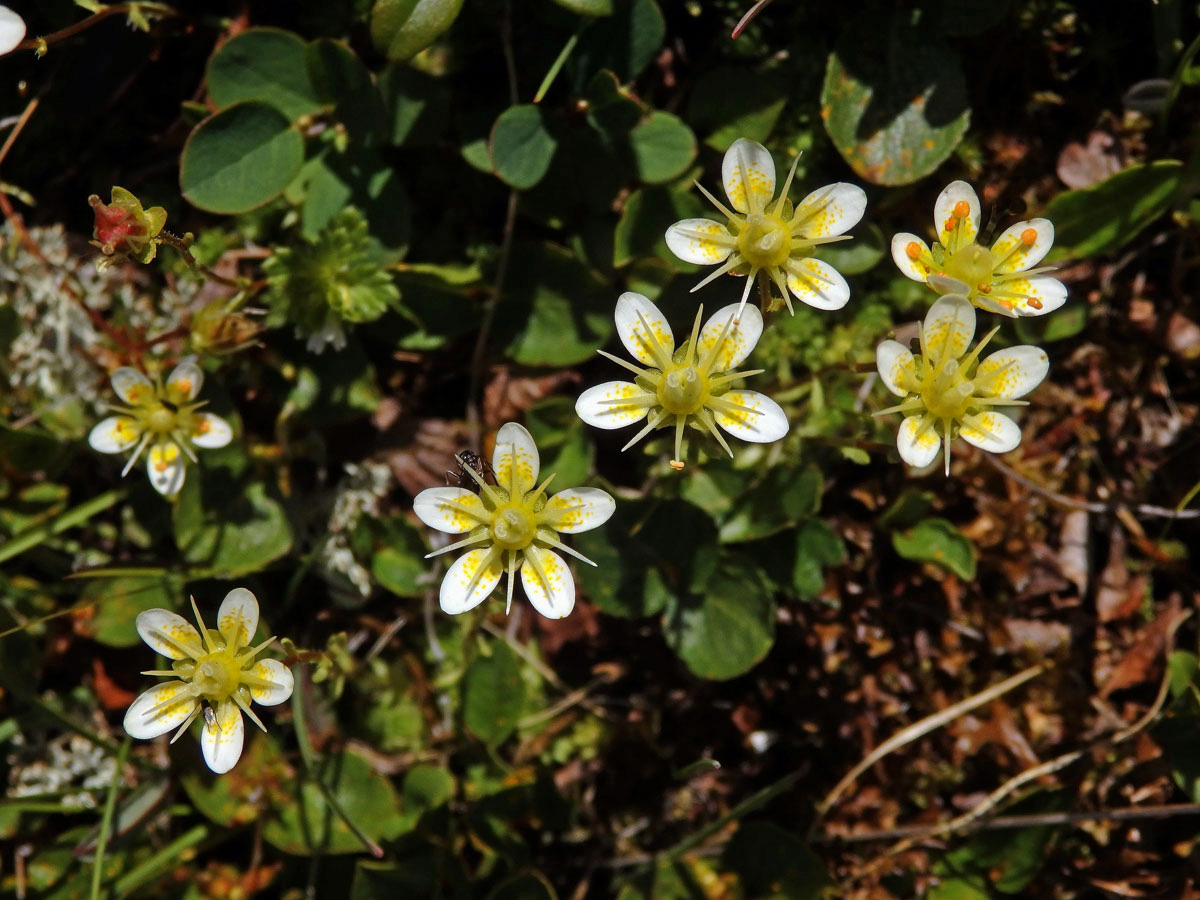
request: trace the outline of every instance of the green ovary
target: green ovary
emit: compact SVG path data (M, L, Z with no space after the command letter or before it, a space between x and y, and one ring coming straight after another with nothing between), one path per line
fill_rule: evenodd
M981 292L988 293L993 279L994 268L992 255L988 249L972 242L946 258L944 269L945 275L959 280L969 286L971 294Z
M494 514L490 529L493 540L496 545L507 550L517 550L526 548L532 543L536 534L536 522L532 507L522 503L510 503L498 507Z
M657 395L660 403L667 412L676 415L688 415L698 412L710 395L708 379L695 365L684 365L667 370L663 375L657 387Z
M159 405L147 414L144 419L145 429L156 434L168 434L175 429L177 421L177 413L173 412L163 405Z
M233 653L226 649L221 649L206 655L197 660L191 680L194 687L203 697L214 704L229 698L237 689L241 681L242 668Z
M939 419L961 419L975 402L973 383L964 377L956 360L949 360L940 367L927 373L921 382L920 397L928 412Z
M745 226L737 237L737 248L740 255L755 268L772 268L782 266L789 257L792 247L791 229L777 216L766 214L752 214L746 217Z

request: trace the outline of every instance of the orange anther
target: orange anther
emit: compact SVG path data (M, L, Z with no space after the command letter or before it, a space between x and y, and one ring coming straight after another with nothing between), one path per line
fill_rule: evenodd
M968 217L970 213L970 206L968 202L964 200L960 200L955 205L953 209L953 216L959 219L963 219Z
M984 294L989 294L992 288L990 284L982 283L977 286L977 290Z
M1021 237L1022 243L1028 246L1032 245L1037 241L1038 235L1036 229L1030 228L1023 230Z
M1028 304L1035 309L1041 310L1043 307L1043 303L1038 299L1032 297L1028 299Z
M910 259L915 261L919 258L921 249L919 244L916 241L907 243L905 250L906 254Z
M678 460L669 460L669 466L675 470L679 471L685 468L685 462Z

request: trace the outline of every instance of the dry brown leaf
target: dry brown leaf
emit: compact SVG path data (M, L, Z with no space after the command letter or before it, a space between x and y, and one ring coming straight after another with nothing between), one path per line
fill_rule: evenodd
M485 389L483 407L484 422L490 427L498 428L506 422L521 418L522 413L566 384L575 384L581 379L577 372L568 370L542 375L514 375L508 365L498 365L493 368L492 377Z
M1169 626L1179 614L1181 602L1179 594L1173 594L1167 606L1153 622L1142 628L1133 644L1113 669L1100 689L1099 696L1104 699L1116 691L1143 683L1151 678L1157 661L1161 654Z
M1064 184L1073 189L1086 188L1103 180L1121 169L1120 147L1110 134L1100 131L1093 131L1088 136L1086 145L1076 142L1068 143L1060 153L1055 171Z
M1110 546L1108 560L1099 577L1096 599L1097 614L1101 622L1108 622L1128 617L1136 612L1141 603L1145 580L1141 578L1131 580L1126 553L1127 545L1124 530L1114 525L1110 537Z
M1010 648L1014 651L1032 650L1041 655L1049 656L1070 645L1070 629L1063 622L1026 619L1008 619L1005 623Z
M1085 510L1072 510L1064 516L1060 534L1060 547L1057 557L1062 575L1075 585L1080 597L1086 597L1089 578L1089 532L1090 514Z
M425 488L446 485L447 472L456 470L455 454L470 448L468 430L462 422L436 419L424 419L417 423L410 421L398 426L388 436L391 440L391 447L381 456L391 468L398 482L413 497Z

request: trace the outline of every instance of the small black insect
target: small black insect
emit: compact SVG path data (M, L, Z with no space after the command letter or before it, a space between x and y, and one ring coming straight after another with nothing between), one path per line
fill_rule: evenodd
M479 479L486 481L489 477L494 475L491 465L483 457L471 450L467 449L456 455L457 465L456 470L447 470L446 475L446 485L454 485L479 493L480 488L479 483L472 475L473 472Z

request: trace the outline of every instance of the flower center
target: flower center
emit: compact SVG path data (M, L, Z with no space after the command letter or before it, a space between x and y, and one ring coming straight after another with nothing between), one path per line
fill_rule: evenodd
M532 512L528 507L520 503L510 503L498 507L494 513L490 529L495 544L507 550L523 549L531 544L536 534L536 526Z
M688 415L698 412L709 395L708 378L692 365L684 365L667 370L659 382L657 394L660 403L667 412L676 415Z
M972 243L947 256L944 267L946 275L959 280L969 286L972 295L990 291L994 269L992 255L988 249L976 243Z
M964 376L957 360L951 359L939 367L926 374L922 381L920 396L928 412L938 418L961 419L973 403L974 384Z
M746 219L746 225L737 238L738 250L742 257L757 268L769 268L781 266L789 257L791 250L791 234L787 225L778 217L768 214L749 214Z
M161 403L145 417L145 429L156 434L168 434L176 427L177 412L171 410Z
M218 703L226 699L235 692L241 681L241 667L233 653L227 649L220 649L197 659L191 682L203 697L213 703Z

